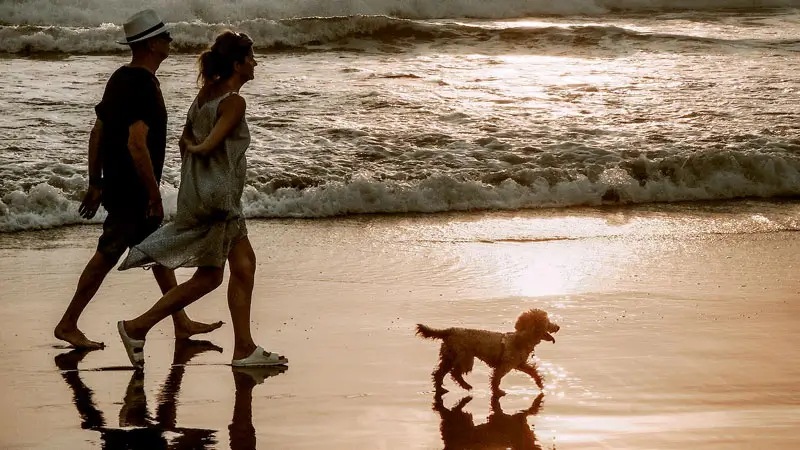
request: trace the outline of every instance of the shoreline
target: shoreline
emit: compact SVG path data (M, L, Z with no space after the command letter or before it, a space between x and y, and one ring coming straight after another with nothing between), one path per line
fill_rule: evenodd
M89 337L106 341L107 349L86 354L74 370L59 371L55 357L71 353L53 338L51 329L69 299L79 273L93 251L97 235L80 227L61 229L42 248L3 248L0 252L0 312L7 320L0 332L0 393L7 402L1 413L0 447L23 448L95 448L120 436L152 443L173 434L206 443L206 448L227 448L256 440L259 448L439 448L459 435L496 443L503 435L548 449L669 449L788 448L800 435L800 394L793 388L800 380L800 370L796 367L800 286L794 280L800 235L793 232L741 234L686 234L676 225L688 217L641 214L620 222L610 213L601 228L596 217L511 217L507 215L366 218L320 221L248 221L258 264L252 316L254 337L268 350L279 351L291 359L289 369L257 385L228 368L232 338L223 288L186 309L193 319L228 321L222 329L203 337L222 349L204 351L185 364L171 365L177 354L169 321L159 324L148 338L144 379L136 379L129 370L91 370L127 366L127 359L113 327L116 320L135 316L157 299L158 289L147 271L112 272L79 323ZM438 344L413 336L415 323L508 331L521 310L534 307L546 309L562 327L554 344L543 342L535 350L547 386L538 413L522 414L533 406L540 392L526 375L512 372L502 382L508 394L493 406L489 394L489 369L479 361L467 379L475 388L470 394L447 379L442 404L435 403L429 376L437 360ZM510 236L548 232L566 226L576 237L564 240L509 240ZM234 430L254 429L251 434L230 434ZM122 426L121 415L138 424ZM178 270L179 282L192 272ZM714 221L733 220L721 213Z

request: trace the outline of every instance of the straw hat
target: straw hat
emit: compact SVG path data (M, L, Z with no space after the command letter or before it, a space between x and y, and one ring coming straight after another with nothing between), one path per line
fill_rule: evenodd
M155 11L151 9L147 9L137 13L129 18L123 25L126 38L122 41L116 41L121 44L129 44L145 40L155 36L169 31Z

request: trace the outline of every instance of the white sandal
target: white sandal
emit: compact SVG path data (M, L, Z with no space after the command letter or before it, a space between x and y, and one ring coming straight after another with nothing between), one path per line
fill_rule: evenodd
M231 365L235 367L261 367L281 365L288 365L288 359L281 355L266 351L258 345L251 355L245 358L232 360Z
M144 365L144 353L143 348L145 344L145 340L139 340L130 338L127 334L124 327L124 321L118 321L117 326L119 334L129 359L134 366L140 368Z

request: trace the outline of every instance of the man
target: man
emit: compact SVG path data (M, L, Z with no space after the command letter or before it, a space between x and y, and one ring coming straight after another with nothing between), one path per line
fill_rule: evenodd
M165 156L167 116L162 94L155 74L160 65L169 55L171 36L158 15L153 10L144 10L131 17L123 26L126 36L125 41L118 42L130 46L132 53L131 63L119 68L109 79L102 100L95 108L97 117L89 138L89 187L78 210L82 217L90 218L94 216L101 202L108 212L96 251L81 274L76 291L66 311L54 331L54 336L78 348L104 348L104 343L90 340L78 329L77 322L81 314L96 293L106 276L128 248L138 243L159 227L164 215L159 186ZM191 321L182 309L173 315L176 338L186 338L195 334L209 332L220 327L222 322L208 324ZM152 272L162 292L166 293L177 284L173 270L154 265Z

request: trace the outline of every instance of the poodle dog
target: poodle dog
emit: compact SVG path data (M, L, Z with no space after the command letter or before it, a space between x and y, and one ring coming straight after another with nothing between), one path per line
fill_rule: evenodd
M543 381L535 365L530 364L528 360L536 345L543 340L555 343L555 338L550 334L559 331L560 327L549 320L547 312L537 309L533 309L520 315L515 325L515 331L505 333L463 328L434 329L418 323L416 333L424 338L443 340L440 350L440 363L432 375L436 392L447 392L442 386L445 375L449 372L454 380L464 389L471 390L472 386L463 379L463 375L472 371L474 358L478 358L494 369L490 379L493 395L506 395L499 387L502 378L513 369L520 370L533 378L539 388L543 388Z

